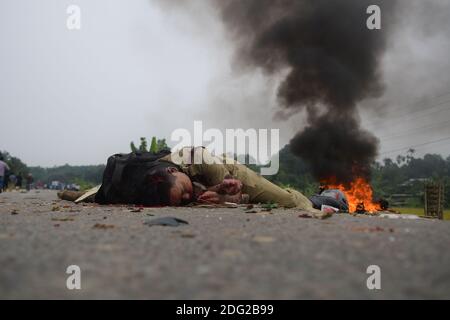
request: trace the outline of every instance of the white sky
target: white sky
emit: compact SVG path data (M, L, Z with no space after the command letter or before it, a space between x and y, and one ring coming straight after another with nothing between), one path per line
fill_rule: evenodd
M269 79L258 72L241 74L232 68L233 44L228 41L221 22L207 0L194 1L178 9L146 0L2 0L0 6L0 150L6 150L30 165L93 164L104 163L110 154L128 151L130 141L138 142L140 136L169 137L173 130L179 128L192 129L194 120L203 120L205 128L280 128L282 146L302 126L301 114L285 122L273 120L276 109L275 91L278 79ZM376 112L363 112L363 123L370 125L382 139L382 152L450 136L450 125L442 125L433 130L433 125L450 119L449 103L443 105L444 110L428 116L415 113L409 119L404 117L405 106L420 103L419 108L425 109L441 101L450 101L450 87L449 36L444 32L436 32L433 26L417 23L417 15L422 8L414 0L406 15L384 59L387 92L381 100L364 102ZM66 28L67 8L71 3L80 6L82 28L78 31L70 31ZM450 141L422 147L424 152L450 154ZM427 124L430 128L411 134L403 134ZM445 14L438 10L425 13L429 15ZM449 93L439 99L433 98L444 93Z

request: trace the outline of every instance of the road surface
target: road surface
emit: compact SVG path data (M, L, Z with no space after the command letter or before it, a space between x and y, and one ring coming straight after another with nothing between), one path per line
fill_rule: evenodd
M351 299L450 298L450 223L445 221L392 219L363 216L337 215L325 220L302 218L299 211L278 209L271 212L246 213L244 208L147 208L140 211L126 206L98 206L90 204L80 205L58 200L54 191L12 192L0 194L0 299L15 299L32 298L89 299L93 298L117 299ZM190 224L177 227L151 226L143 224L147 220L169 216L181 218ZM68 290L66 270L69 265L78 265L81 271L81 290ZM379 266L381 274L381 289L368 290L366 269L371 265Z

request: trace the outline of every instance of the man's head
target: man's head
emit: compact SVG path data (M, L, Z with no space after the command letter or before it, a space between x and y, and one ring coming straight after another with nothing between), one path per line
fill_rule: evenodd
M193 197L193 187L190 178L185 174L173 166L162 166L152 171L149 177L149 181L155 188L155 196L159 198L159 204L164 205L177 206L189 203Z

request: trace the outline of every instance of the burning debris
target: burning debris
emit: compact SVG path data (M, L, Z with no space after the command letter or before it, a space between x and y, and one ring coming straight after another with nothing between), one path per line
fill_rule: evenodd
M311 197L310 200L316 208L320 208L323 206L330 206L341 212L347 212L357 214L373 214L381 210L383 210L387 209L387 202L383 199L384 209L382 206L380 201L374 201L372 187L364 179L358 178L347 187L342 184L322 184L319 189L319 193Z
M370 213L376 212L382 210L379 202L374 201L372 188L368 182L364 178L358 177L348 185L331 183L324 182L322 188L329 189L334 189L341 190L345 195L347 199L348 203L348 211L351 213L358 213L360 214L369 212Z

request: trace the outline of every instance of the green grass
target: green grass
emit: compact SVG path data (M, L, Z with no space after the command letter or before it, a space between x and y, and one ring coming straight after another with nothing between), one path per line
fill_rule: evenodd
M399 212L403 214L410 214L422 216L424 215L424 209L420 207L393 207L395 208L390 208L392 209ZM444 220L450 220L450 209L445 209L444 212Z

